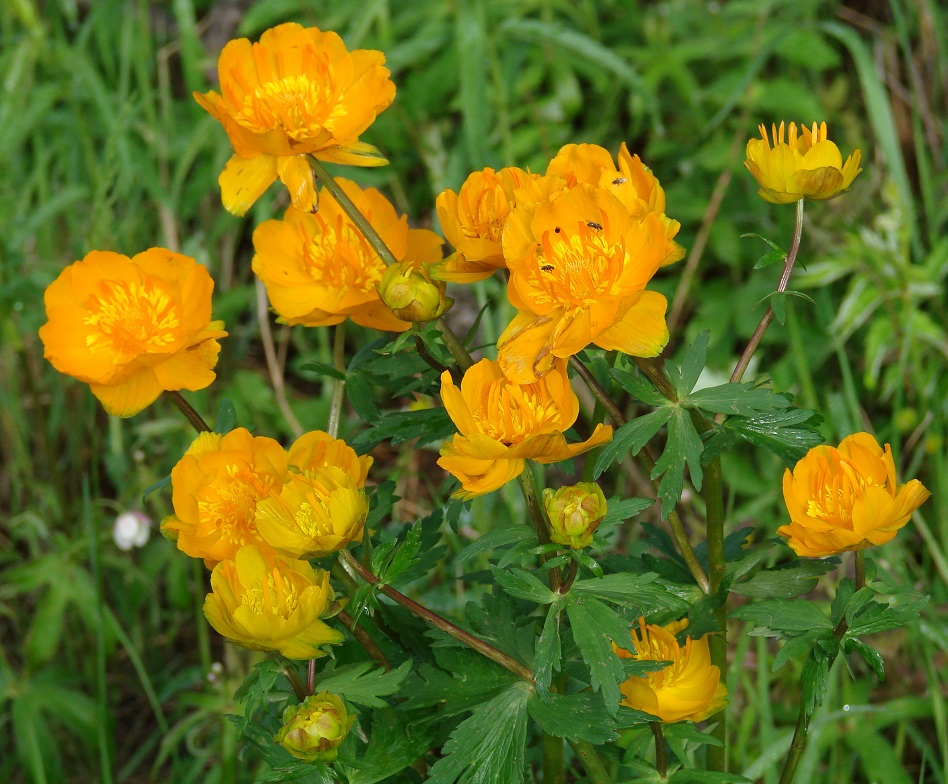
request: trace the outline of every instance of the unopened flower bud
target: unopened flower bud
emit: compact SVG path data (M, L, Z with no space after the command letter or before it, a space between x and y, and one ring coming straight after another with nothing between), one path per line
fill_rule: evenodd
M573 486L566 486L557 490L545 489L543 493L544 504L550 520L552 542L575 549L581 549L590 545L593 540L593 533L606 515L607 503L603 493L596 483L580 483Z
M446 284L442 281L433 281L426 265L418 262L406 261L388 267L380 281L378 288L380 298L392 311L397 318L410 322L423 322L440 318L453 304L453 300L445 295Z
M306 698L300 705L288 707L284 714L284 725L273 739L295 757L304 761L329 763L336 759L340 745L354 722L355 716L349 716L343 702L337 695L325 691Z

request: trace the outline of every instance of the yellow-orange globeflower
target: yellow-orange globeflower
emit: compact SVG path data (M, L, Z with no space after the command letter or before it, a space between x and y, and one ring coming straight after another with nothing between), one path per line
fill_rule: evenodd
M253 235L255 254L252 263L253 271L265 285L271 305L287 324L321 326L338 324L349 318L361 325L381 330L404 331L412 325L397 318L379 297L377 287L385 270L385 264L330 193L322 191L318 213L306 213L290 208L282 220L269 220L258 226ZM408 228L406 215L399 217L390 202L376 188L362 189L353 182L340 178L337 182L381 237L398 261L407 259L429 263L440 260L442 240L433 231Z
M323 431L311 431L300 436L287 451L287 463L301 471L320 469L326 466L331 466L341 469L352 477L357 488L365 487L368 471L374 462L372 457L367 455L359 456L343 439L338 439Z
M849 189L854 179L860 172L861 151L857 150L844 161L836 144L828 139L826 123L813 123L811 128L802 125L799 134L796 124L781 122L780 126L773 125L769 139L765 125L759 125L761 139L752 139L747 142L745 166L761 186L757 193L766 201L779 204L792 203L804 198L816 200L830 199Z
M435 272L436 277L446 281L468 283L487 278L499 269L506 268L502 244L503 229L512 208L526 198L522 193L522 189L541 177L513 167L496 170L489 168L470 174L457 193L449 189L437 195L436 208L443 233L456 252L445 259Z
M535 383L519 385L508 380L502 373L498 362L484 359L465 371L459 390L446 371L441 377L441 399L459 433L443 444L438 464L460 480L462 488L454 493L455 497L465 499L493 491L515 478L524 470L526 459L547 463L562 461L583 453L610 440L613 428L598 424L588 440L577 444L568 444L563 434L575 421L579 411L578 400L569 383L565 361L557 362L548 374Z
M370 50L348 51L338 34L287 22L264 32L256 44L244 38L230 41L220 55L218 70L221 92L193 93L198 103L223 125L235 152L219 178L225 209L241 216L278 177L287 186L294 207L308 211L315 208L317 198L306 154L325 161L362 166L378 166L388 163L375 147L359 141L359 137L394 99L395 88L381 52Z
M342 643L343 634L325 624L320 618L331 610L334 594L329 582L329 573L321 569L316 570L306 561L282 559L252 544L237 551L233 560L224 561L217 565L211 575L211 592L206 597L203 608L206 619L218 633L240 646L256 650L276 650L290 659L310 659L328 655L323 646Z
M39 329L45 356L57 370L86 383L110 414L125 417L138 413L156 399L162 391L199 390L213 383L220 346L217 339L226 336L222 321L211 321L211 297L214 283L206 269L192 258L161 248L151 248L131 258L117 253L96 250L69 266L47 288L44 297L48 321Z
M666 244L662 265L670 264L683 258L685 251L674 239L680 229L680 223L665 216L666 200L665 193L656 177L637 155L631 155L623 141L615 164L608 150L600 146L591 144L569 144L564 146L550 163L547 169L547 175L555 175L565 179L569 187L584 183L604 188L612 193L626 206L633 217L641 217L651 212L660 213L665 228Z
M258 532L270 546L293 558L318 558L339 550L351 543L362 541L364 524L368 510L368 502L364 490L356 484L359 478L336 466L324 466L320 468L289 472L284 485L258 504L256 521Z
M846 437L837 448L825 445L814 447L791 469L784 472L783 493L791 520L790 524L782 526L777 531L800 557L823 557L886 543L907 523L911 515L932 494L915 478L900 487L897 483L895 466L890 446L881 447L870 434L863 432Z
M644 289L665 258L666 234L661 215L653 211L637 219L618 198L606 190L582 183L552 199L515 209L508 220L503 240L504 252L511 272L507 291L508 299L519 311L498 339L498 358L504 374L514 383L528 384L542 377L558 359L571 357L590 344L640 357L657 356L668 342L665 296Z
M244 428L238 428L225 435L205 433L198 436L171 472L174 513L161 522L162 531L176 541L178 548L190 556L203 559L207 568L212 568L219 562L233 558L241 547L254 544L269 549L257 530L256 518L258 504L273 492L279 492L287 472L287 454L276 440L260 436L254 437Z
M707 635L699 639L688 638L682 647L675 636L688 627L688 620L684 619L662 626L646 624L644 617L639 619L639 630L631 630L634 651L625 650L613 643L613 649L618 656L639 661L664 661L669 663L666 668L640 676L631 676L620 685L622 705L656 716L664 723L702 720L722 709L727 702L727 688L721 681L719 668L711 663Z

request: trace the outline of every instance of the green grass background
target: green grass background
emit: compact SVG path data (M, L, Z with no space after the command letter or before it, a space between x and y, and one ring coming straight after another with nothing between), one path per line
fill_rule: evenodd
M760 122L826 120L845 155L860 147L864 169L851 194L810 206L795 287L812 299L791 298L785 323L769 329L756 370L822 413L829 442L866 428L894 446L903 477L918 476L934 493L910 526L877 556L887 578L933 594L920 622L874 640L887 659L888 679L880 685L862 672L855 682L837 665L826 704L815 716L797 782L940 782L948 770L945 682L948 678L948 523L946 413L946 75L945 15L936 0L882 2L634 0L374 0L346 3L315 0L129 0L9 0L0 7L0 780L12 782L252 782L256 766L238 759L233 730L221 719L253 656L224 646L209 633L199 611L207 580L202 569L157 536L133 554L118 551L111 538L111 521L121 509L142 508L156 521L171 510L167 490L148 491L163 480L191 439L186 423L162 401L131 420L109 419L82 384L58 375L44 360L36 329L45 321L41 293L66 265L97 248L132 254L157 244L192 255L208 266L217 281L215 312L229 328L215 386L189 398L210 417L223 398L233 401L239 424L281 438L293 431L269 382L260 342L249 240L253 225L282 211L285 197L274 187L242 221L222 211L215 179L231 152L222 130L189 96L216 87L215 58L224 41L291 20L338 31L350 46L384 50L398 88L396 102L366 134L393 162L386 169L344 174L382 188L417 226L432 225L434 196L484 166L516 165L541 171L563 143L588 141L616 150L623 140L657 173L668 194L667 213L683 222L679 239L696 257L666 270L656 284L682 307L672 326L671 356L703 329L712 329L709 368L724 376L758 321L778 271L753 265L769 249L749 231L788 245L794 210L763 203L742 164L744 144ZM771 673L774 646L736 633L731 669L732 769L769 784L776 781L795 718L797 669ZM749 524L771 532L782 522L778 465L754 455L726 455L730 526ZM288 406L307 429L324 426L329 392L316 374L298 366L307 358L331 362L325 330L276 330L276 348L286 363ZM378 460L402 488L419 469L413 456ZM499 286L488 281L472 291L474 305L499 295ZM494 508L475 504L472 525L487 531ZM507 315L501 310L482 327L494 339Z

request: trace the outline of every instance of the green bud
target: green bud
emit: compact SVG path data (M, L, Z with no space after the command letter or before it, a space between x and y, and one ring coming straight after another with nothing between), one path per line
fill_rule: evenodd
M355 720L355 715L349 716L343 702L337 695L325 692L307 697L300 705L288 707L284 714L284 725L273 739L295 757L306 762L332 762L338 756L338 747L342 742Z
M585 548L592 543L594 532L607 513L607 503L603 493L596 483L580 483L573 486L562 487L555 491L548 489L543 490L544 505L550 520L552 542L575 549Z
M442 281L433 281L426 264L407 261L388 266L378 286L379 296L398 319L414 323L428 321L440 318L453 304L453 300L445 295L446 284Z

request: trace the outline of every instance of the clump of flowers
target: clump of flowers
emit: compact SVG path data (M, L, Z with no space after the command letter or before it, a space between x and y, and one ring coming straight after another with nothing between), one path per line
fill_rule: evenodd
M317 762L328 763L334 761L338 755L338 746L342 743L355 720L355 715L349 715L341 698L337 695L325 691L307 697L301 704L287 707L283 717L284 725L273 739L295 757L306 762Z
M380 298L377 288L385 271L385 263L332 195L325 191L321 194L319 211L313 215L290 208L282 220L269 220L258 226L253 235L255 252L251 267L266 287L270 302L283 321L291 325L322 326L338 324L349 318L360 325L381 330L403 331L411 327L410 322L398 319ZM351 181L340 178L337 182L384 241L397 261L410 260L417 263L430 263L441 260L442 239L429 230L408 228L406 215L399 217L390 202L375 188L363 189Z
M204 614L213 628L223 636L242 647L258 650L276 650L290 659L311 659L327 655L325 645L342 643L343 634L319 620L331 610L334 594L329 584L329 573L322 569L316 570L306 561L281 558L253 544L240 549L232 560L221 561L211 573L211 590L204 603Z
M484 359L466 371L458 389L447 370L441 377L441 399L459 433L443 445L438 463L461 481L461 489L453 494L458 498L471 498L497 489L523 472L527 458L542 463L558 462L583 453L611 439L612 427L598 424L589 439L579 444L568 444L563 434L575 421L579 412L578 400L569 383L565 362L559 362L540 380L523 385L512 382L503 375L498 362Z
M907 523L913 512L932 495L916 478L903 485L898 485L893 457L890 446L881 447L870 434L863 432L846 437L837 447L822 445L813 448L791 469L784 473L783 492L791 522L777 530L799 556L823 557L886 543Z
M747 142L745 166L761 186L758 194L767 201L779 204L793 203L802 199L823 200L832 198L849 189L854 179L862 171L860 167L861 153L858 149L844 161L836 144L829 140L826 123L813 123L811 128L801 124L799 132L796 124L781 122L780 126L772 125L770 137L764 124L759 127L761 139L752 139Z
M162 248L151 248L131 258L113 252L93 251L67 268L47 287L44 297L48 321L38 331L44 346L44 355L57 370L86 383L108 413L126 418L148 407L163 391L200 390L212 383L220 347L218 339L227 335L222 321L211 320L212 279L204 267L191 258Z
M218 179L225 208L236 215L242 215L277 178L287 186L294 208L309 211L316 207L316 192L307 155L331 162L362 166L378 166L388 163L376 148L358 140L381 112L390 105L396 92L381 52L370 50L348 51L338 34L288 22L265 31L257 44L243 38L230 41L222 51L218 65L221 93L193 94L199 104L223 125L235 152Z
M717 712L726 704L727 692L718 667L711 664L710 652L707 636L696 639L687 636L684 645L678 644L677 635L688 627L688 620L684 619L663 626L646 624L643 616L639 621L639 629L631 632L634 650L625 650L613 643L613 650L619 657L642 661L669 662L665 668L642 676L632 676L621 684L622 705L656 716L661 722L699 721Z

